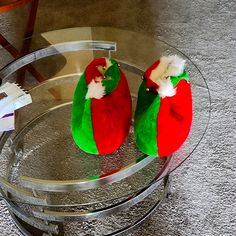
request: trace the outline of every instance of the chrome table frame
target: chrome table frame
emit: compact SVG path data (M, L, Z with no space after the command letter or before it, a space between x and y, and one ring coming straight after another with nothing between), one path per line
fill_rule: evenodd
M71 212L53 211L44 209L50 207L58 207L49 203L45 195L37 195L39 191L54 192L61 192L76 191L92 189L108 184L119 181L128 177L141 170L153 161L156 157L148 156L135 163L129 165L117 172L98 179L89 180L87 179L79 179L67 181L57 181L38 179L21 175L19 186L13 185L9 179L0 177L0 184L1 200L4 200L12 216L14 221L20 230L25 235L33 235L25 228L38 229L43 235L61 234L60 229L56 222L73 221L81 221L99 218L111 215L117 212L131 207L142 201L164 182L164 190L160 198L155 203L151 209L144 215L132 224L108 235L118 235L132 229L146 219L157 207L166 196L168 191L168 175L172 161L171 157L167 157L164 165L161 170L151 182L145 187L139 190L132 195L128 195L122 200L117 203L95 210L85 210L78 212ZM53 55L66 52L70 52L84 50L102 50L107 51L110 57L112 51L116 51L116 43L103 41L75 41L53 45L33 52L14 61L5 67L0 72L0 78L4 81L12 74L19 69L37 60ZM17 148L18 141L18 137L28 132L46 113L43 113L33 119L24 126L11 141L15 154L19 153L21 150ZM122 67L139 75L143 75L143 71L135 66L119 61ZM10 137L11 132L4 132L0 139L0 152L6 142ZM26 204L32 207L32 216L25 212L18 206L18 202ZM13 166L17 164L17 158L13 161ZM23 226L22 221L26 223L27 227ZM71 103L67 103L58 106L64 106ZM52 108L47 111L48 112L57 108Z

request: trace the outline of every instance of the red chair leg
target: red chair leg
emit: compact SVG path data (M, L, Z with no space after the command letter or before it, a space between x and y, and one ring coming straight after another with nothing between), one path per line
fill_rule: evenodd
M28 19L24 36L25 39L23 43L22 48L20 51L15 48L1 33L0 36L0 45L4 47L15 59L28 53L30 49L31 40L31 36L33 35L36 17L38 5L39 0L32 0ZM17 82L23 85L25 77L25 73L26 69L34 76L36 80L40 82L45 81L45 79L32 65L28 65L20 69L17 73Z
M16 58L20 56L20 52L11 44L9 43L5 37L1 34L0 35L0 45L6 49L14 58Z
M21 54L12 44L11 45L4 36L0 34L0 45L2 45L5 49L6 50L15 58L18 58ZM31 65L27 65L26 67L29 72L35 77L37 81L41 82L45 80L43 76Z

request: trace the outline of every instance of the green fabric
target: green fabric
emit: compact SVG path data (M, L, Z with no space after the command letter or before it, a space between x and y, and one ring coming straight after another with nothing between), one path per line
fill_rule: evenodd
M146 154L156 156L158 155L157 134L157 118L160 106L161 100L160 96L157 94L146 90L146 81L144 80L140 86L139 90L138 97L137 105L135 113L135 123L134 130L136 139L136 143L139 149ZM170 79L175 88L179 82L184 79L184 80L189 81L189 76L184 69L183 72L178 76L171 76Z
M186 71L184 69L183 73L178 76L171 76L170 79L174 87L182 80L184 79L185 80L188 82L189 82L189 77Z
M98 175L93 175L95 176L91 176L86 179L90 180L95 180L100 179L100 176Z
M85 76L85 73L83 73L79 81L74 94L72 110L72 135L75 142L83 151L94 154L98 154L98 150L96 144L92 122L91 105L92 99L85 99L88 89L88 87ZM110 59L112 65L105 71L105 75L106 79L102 80L102 83L105 88L106 95L112 93L117 87L120 80L120 71L117 63L114 59Z
M88 99L86 100L85 98L88 88L85 77L85 74L83 73L79 81L74 94L72 110L72 135L76 144L84 151L94 154L98 154L98 152L94 138L93 131L92 123L91 108L91 103L92 99Z
M106 71L105 74L106 79L102 80L102 84L105 88L106 95L107 94L109 94L113 92L116 88L117 87L120 80L120 71L117 63L114 59L110 59L110 60L112 64Z
M160 103L160 97L159 95L152 92L146 91L146 81L143 81L139 89L137 105L135 115L135 125L134 123L135 131L136 143L139 149L143 152L150 155L156 156L158 155L157 138L157 132L156 125L157 115L159 111Z

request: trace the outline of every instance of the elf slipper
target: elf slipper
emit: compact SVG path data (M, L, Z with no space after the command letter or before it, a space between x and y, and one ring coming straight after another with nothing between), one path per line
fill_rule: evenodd
M72 110L72 135L75 142L82 151L93 154L110 154L120 147L128 134L131 122L131 112L132 101L127 81L125 75L118 66L118 64L114 59L98 58L92 61L87 67L85 71L80 78L74 94Z
M185 61L177 56L168 56L166 57L162 57L148 68L144 74L144 79L139 89L138 95L138 99L135 114L135 122L134 129L137 147L145 154L164 157L173 153L184 143L190 131L192 119L192 98L188 75L184 69Z

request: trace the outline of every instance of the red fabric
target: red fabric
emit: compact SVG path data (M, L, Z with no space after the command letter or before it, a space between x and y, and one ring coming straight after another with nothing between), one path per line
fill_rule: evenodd
M158 156L163 157L169 155L176 151L183 143L186 139L189 133L191 127L192 117L192 102L191 89L190 84L185 81L186 80L181 80L176 87L177 88L177 92L175 96L162 98L157 120L157 134Z
M105 96L101 99L92 99L91 109L92 115L92 121L94 132L94 136L98 150L99 154L107 154L113 152L122 145L128 133L130 127L132 111L131 106L131 98L128 85L125 76L121 70L121 75L119 83L116 89L109 95Z
M157 67L160 63L160 60L158 60L154 63L146 70L144 75L146 79L146 86L149 90L154 92L157 93L157 90L159 87L156 83L151 80L150 77L152 71L157 68Z
M86 80L87 84L90 84L91 81L97 77L102 76L102 75L97 68L97 66L106 66L106 62L105 58L97 58L93 60L87 67L85 73Z

